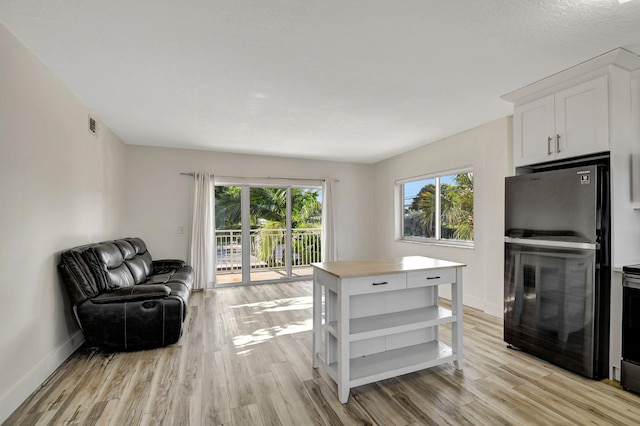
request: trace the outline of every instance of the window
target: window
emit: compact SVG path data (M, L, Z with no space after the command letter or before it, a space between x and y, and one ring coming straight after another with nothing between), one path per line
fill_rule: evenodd
M405 240L418 241L434 241L459 245L471 245L473 241L473 171L465 171L435 176L425 176L399 181L398 184L401 196L401 238Z

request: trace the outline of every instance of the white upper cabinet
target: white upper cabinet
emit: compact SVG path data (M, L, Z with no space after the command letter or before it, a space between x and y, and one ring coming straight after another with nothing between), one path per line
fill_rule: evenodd
M618 48L532 83L502 96L503 99L514 104L513 133L513 167L526 166L603 152L616 153L616 157L627 164L629 151L636 152L637 141L631 140L631 90L630 83L631 73L640 71L640 57L622 48Z
M555 151L552 145L552 137L555 133L554 96L547 96L547 97L515 107L514 112L514 165L517 166L547 161L551 160L555 158Z
M605 74L596 78L538 99L514 106L514 166L516 167L601 152L609 150L609 123L608 78Z

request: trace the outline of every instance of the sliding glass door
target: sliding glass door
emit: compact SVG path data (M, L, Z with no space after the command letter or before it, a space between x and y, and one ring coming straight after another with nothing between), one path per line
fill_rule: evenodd
M250 282L276 280L290 277L290 237L291 233L290 216L290 188L262 187L249 187L250 203L249 207L250 217L249 221L252 245L251 250L253 257L251 261Z
M238 185L216 186L216 241L217 251L216 284L270 282L295 279L310 276L312 272L310 264L320 260L321 220L322 214L321 189L313 187Z
M242 255L243 251L242 230L242 186L215 186L215 214L216 218L215 231L216 255L215 264L216 278L216 283L238 283L242 282Z

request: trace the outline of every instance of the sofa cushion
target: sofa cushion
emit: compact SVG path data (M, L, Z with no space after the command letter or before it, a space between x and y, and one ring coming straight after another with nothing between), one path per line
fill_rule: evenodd
M140 259L141 263L145 269L145 276L150 276L153 272L152 261L152 257L147 249L146 245L142 239L136 237L132 238L125 238L124 240L128 242L133 248L135 252L136 258Z
M168 273L172 273L186 265L185 261L176 259L163 259L161 260L153 260L152 264L153 270L153 274L155 275Z
M193 285L193 268L189 265L176 269L172 269L167 272L159 274L155 274L148 277L145 284L165 284L169 282L179 282L183 284L186 289L190 291Z
M184 314L186 317L190 294L193 284L193 268L187 265L168 272L149 276L145 284L163 284L171 289L171 296L179 298L184 302Z
M189 264L177 270L171 277L171 281L176 281L180 282L184 284L188 290L191 290L193 285L193 269Z
M139 284L144 283L147 279L148 274L146 265L144 259L141 257L136 255L136 249L127 241L123 239L115 240L114 243L120 250L123 256L124 261L132 275L134 279L134 284Z
M172 274L171 272L169 273L161 274L157 274L149 276L145 284L164 284L168 282L171 278Z
M95 274L99 290L103 291L107 291L123 287L134 285L135 281L129 269L125 263L120 249L112 242L104 242L93 245L84 253Z
M68 288L73 302L76 304L88 298L91 298L99 294L98 287L96 281L91 273L90 269L82 255L81 248L71 250L61 253L60 259L59 268L63 277L68 284Z

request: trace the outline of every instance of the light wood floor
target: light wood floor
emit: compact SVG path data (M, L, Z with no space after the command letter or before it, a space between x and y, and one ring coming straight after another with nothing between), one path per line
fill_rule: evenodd
M70 358L4 424L188 425L261 425L362 424L407 425L412 424L491 425L640 424L640 397L622 390L611 384L589 380L555 367L526 354L507 349L502 340L502 321L465 307L465 369L459 372L450 364L352 389L347 405L339 404L333 387L311 367L311 282L226 288L194 293L184 335L178 344L166 348L130 353L109 354L84 347ZM445 341L451 332L444 329L441 334Z

